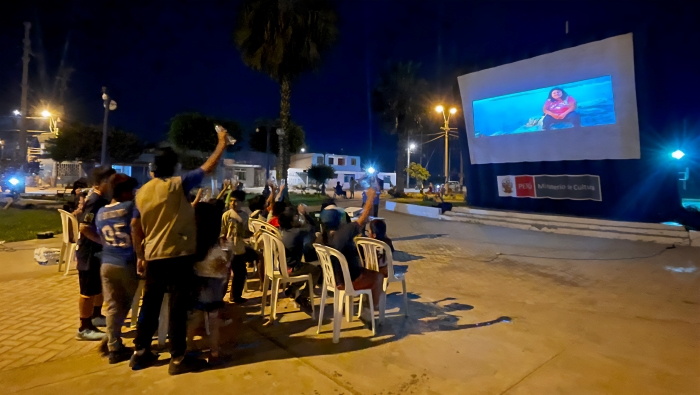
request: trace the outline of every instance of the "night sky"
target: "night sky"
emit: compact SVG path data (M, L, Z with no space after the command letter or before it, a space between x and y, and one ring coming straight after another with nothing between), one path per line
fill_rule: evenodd
M0 113L7 114L19 107L20 93L23 20L32 22L32 46L35 53L30 65L30 106L52 95L56 72L68 40L64 65L75 69L67 86L64 118L99 124L102 116L101 87L105 84L120 107L110 115L110 123L135 133L149 141L163 140L171 116L182 111L197 111L214 116L236 119L248 130L254 129L254 120L264 117L276 118L280 110L278 85L265 75L246 68L231 39L238 3L234 1L125 1L4 1L0 18ZM668 44L687 60L675 64L671 74L687 73L693 76L689 86L698 87L698 11L694 1L446 1L376 1L338 0L339 39L317 72L302 75L292 87L291 118L305 128L307 144L312 151L358 154L391 166L396 139L383 132L377 116L368 114L368 90L373 87L384 64L393 60L422 62L422 73L435 97L443 97L446 104L460 105L455 87L457 75L554 51L566 37L564 26L568 19L571 38L594 40L628 32L644 23L675 37ZM440 141L425 147L424 154L437 149L431 165L437 172L442 162ZM695 94L695 103L676 103L673 109L688 112L699 103ZM373 136L374 153L369 157L369 135ZM463 118L457 116L463 134ZM441 122L435 117L435 132Z

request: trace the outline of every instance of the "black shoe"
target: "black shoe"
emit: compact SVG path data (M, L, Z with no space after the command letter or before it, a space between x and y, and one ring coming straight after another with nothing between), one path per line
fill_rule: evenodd
M186 356L178 358L172 358L169 364L168 374L173 375L177 375L185 373L193 372L197 372L205 369L209 367L209 366L206 360Z
M131 356L130 363L130 367L134 370L139 370L147 368L155 364L158 359L158 354L153 353L147 349L141 356L135 353Z
M230 358L226 356L220 354L219 356L215 357L209 357L207 362L208 362L209 367L218 367L226 364L226 363L230 361Z
M285 296L288 298L294 298L294 289L290 288L287 288L284 292Z
M299 306L301 310L310 314L313 312L313 306L311 303L310 299L307 297L305 297L300 296L295 299L295 301Z
M243 304L247 302L248 300L248 299L241 297L237 297L239 298L234 298L234 303L239 304Z
M115 364L129 360L133 354L133 349L126 347L122 347L115 351L110 351L108 356L109 364Z
M106 335L101 341L101 343L98 349L98 353L103 357L105 357L109 355L108 342L108 338Z

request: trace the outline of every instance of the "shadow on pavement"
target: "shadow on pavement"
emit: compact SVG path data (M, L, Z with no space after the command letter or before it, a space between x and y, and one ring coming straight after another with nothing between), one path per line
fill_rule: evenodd
M392 241L408 241L426 239L433 239L442 237L448 235L446 234L423 234L421 235L405 236L403 237L393 238Z
M336 344L332 344L332 303L326 306L321 334L316 334L318 319L312 319L307 314L302 315L294 308L290 299L280 299L278 306L278 320L271 325L262 325L267 319L260 318L260 304L241 307L228 307L229 316L234 316L235 323L222 331L222 352L230 356L230 361L215 367L217 369L256 363L276 359L284 359L339 354L371 348L398 341L410 335L420 335L431 332L464 330L488 326L504 322L511 322L510 317L499 317L486 322L464 323L467 317L454 315L458 312L465 312L475 309L470 305L456 302L454 298L446 298L435 301L420 301L420 294L408 293L408 318L403 315L403 295L397 292L387 294L385 323L378 327L376 336L371 336L369 328L356 318L351 324L343 319L340 342ZM207 348L207 340L198 340L198 345ZM291 311L286 309L291 306Z

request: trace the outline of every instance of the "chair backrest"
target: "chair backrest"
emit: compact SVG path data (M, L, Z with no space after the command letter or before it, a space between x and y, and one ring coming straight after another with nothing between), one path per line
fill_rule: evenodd
M258 215L259 215L261 210L255 210L250 216L248 220L248 222L249 230L253 233L255 233L257 229L254 228L254 224L253 221L261 221L258 219Z
M249 223L252 227L255 234L260 230L263 229L275 235L281 239L281 234L279 230L273 226L266 222L258 219L249 219Z
M73 214L59 208L58 210L61 216L62 226L62 237L64 243L76 243L79 236L79 230L77 218Z
M261 229L260 238L264 246L263 253L265 268L265 273L272 277L273 272L280 275L284 278L288 277L285 248L281 238L266 229Z
M321 244L315 243L313 245L321 263L325 283L327 288L332 290L336 289L335 274L331 257L336 257L338 260L342 271L345 290L350 293L354 293L354 289L352 285L352 282L348 267L347 261L344 255L337 250Z
M393 265L393 258L391 248L385 243L379 240L365 237L360 237L355 239L355 241L363 266L370 270L379 271L379 254L383 252L388 273L388 277L391 278L394 276Z

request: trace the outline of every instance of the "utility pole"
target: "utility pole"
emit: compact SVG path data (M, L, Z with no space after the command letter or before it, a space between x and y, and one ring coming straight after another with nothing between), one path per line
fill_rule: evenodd
M22 168L26 169L27 165L27 112L28 78L28 68L30 59L31 47L30 34L31 22L24 22L25 32L23 42L24 46L23 51L23 66L21 92L21 97L20 110L21 112L19 140L19 145L21 164Z
M442 105L438 105L435 109L437 113L442 113L444 120L444 126L439 129L444 130L445 148L444 168L445 176L445 183L449 182L449 145L448 140L450 131L457 130L456 128L450 128L449 124L450 116L455 114L457 111L456 107L450 108L449 112L446 114Z

